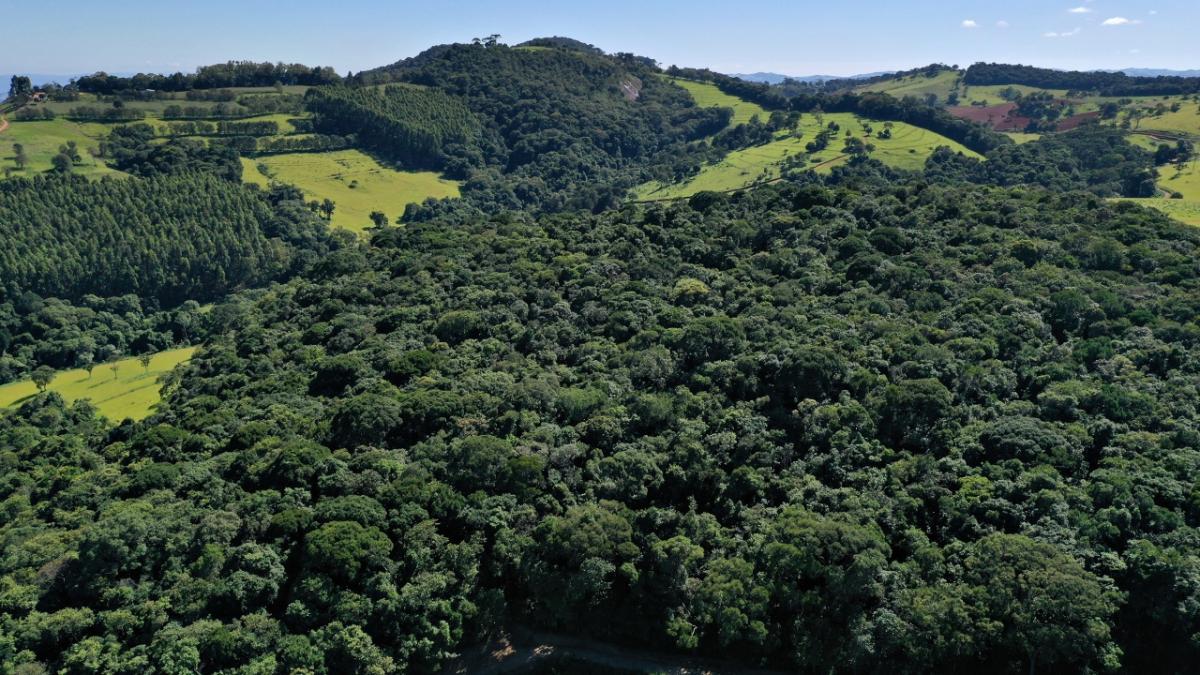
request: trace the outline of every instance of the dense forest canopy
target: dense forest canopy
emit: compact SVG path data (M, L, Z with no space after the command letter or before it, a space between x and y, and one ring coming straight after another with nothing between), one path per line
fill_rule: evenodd
M1132 205L1113 205L1088 194L927 185L866 165L830 178L768 187L733 197L700 194L689 203L535 219L519 213L464 222L433 221L380 231L370 246L332 254L304 276L230 307L237 317L174 381L160 415L141 425L104 429L84 404L70 409L48 394L0 421L4 612L0 653L8 662L41 661L56 670L87 662L106 672L255 669L324 672L434 672L447 656L499 623L514 620L600 638L709 654L803 672L980 672L1187 669L1196 659L1196 501L1192 483L1200 449L1198 233Z
M1157 191L1156 183L1155 154L1130 144L1121 130L1105 127L1090 126L1065 134L1049 135L1037 142L1020 145L1008 144L996 148L982 161L957 154L944 147L935 152L926 163L925 176L931 180L942 181L963 180L974 183L1006 186L1035 185L1061 191L1087 190L1104 197L1153 197Z
M455 178L465 178L472 167L472 161L481 161L481 124L470 110L458 100L438 90L399 85L389 85L381 88L324 87L311 89L305 96L305 106L314 116L313 126L317 131L332 135L355 135L367 145L410 168L446 169Z
M30 290L40 295L77 300L85 295L116 296L131 294L167 305L216 299L239 287L264 283L294 268L298 254L290 242L321 240L323 227L302 208L275 210L254 190L201 172L181 176L92 182L76 176L53 176L0 182L0 235L6 245L0 250L0 278L12 293Z
M463 102L484 125L478 149L468 148L458 154L463 165L487 167L469 179L463 190L465 200L483 212L527 208L550 211L577 209L595 210L619 205L630 188L658 176L674 177L712 156L710 148L687 146L726 127L729 111L696 106L687 92L655 76L657 69L643 59L627 55L606 56L567 47L534 49L462 44L436 47L392 66L359 73L354 82L365 85L401 81L439 89Z

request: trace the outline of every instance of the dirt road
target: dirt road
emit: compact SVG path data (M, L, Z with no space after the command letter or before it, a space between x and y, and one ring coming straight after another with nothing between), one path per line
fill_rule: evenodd
M491 643L467 651L444 668L443 675L501 675L527 672L537 666L566 661L596 666L617 672L650 673L669 675L785 675L776 671L761 670L722 662L628 648L592 640L571 637L516 627L510 634Z

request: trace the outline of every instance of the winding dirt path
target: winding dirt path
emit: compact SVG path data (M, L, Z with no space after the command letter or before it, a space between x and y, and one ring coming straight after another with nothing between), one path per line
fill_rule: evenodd
M9 124L8 120L4 118L0 118L0 133L2 133L8 128Z

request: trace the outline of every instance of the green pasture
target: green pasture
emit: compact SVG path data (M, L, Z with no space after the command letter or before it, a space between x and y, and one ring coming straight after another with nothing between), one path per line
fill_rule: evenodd
M111 363L97 364L90 375L83 369L59 371L47 389L56 392L69 402L88 398L106 418L113 422L128 418L137 420L148 416L160 399L160 377L190 358L196 350L195 346L161 352L153 356L148 368L144 368L137 358L127 358ZM0 386L0 407L8 407L18 404L37 393L36 385L29 379Z
M74 171L83 175L94 177L123 174L106 166L103 161L93 156L91 152L98 151L100 141L108 132L109 126L104 124L74 122L61 118L45 121L11 121L6 131L0 133L0 173L6 168L14 169L12 176L27 176L52 170L51 160L68 141L75 141L80 149L81 163L75 166ZM13 143L23 144L29 163L23 171L15 170Z
M725 107L734 109L730 127L749 122L752 117L757 115L765 124L770 114L759 105L725 93L713 84L694 81L681 78L670 78L671 82L687 90L691 95L696 104L701 107Z
M805 164L820 172L829 170L846 160L842 151L847 130L860 138L865 136L864 124L871 124L876 135L884 129L884 122L865 120L849 113L826 113L819 121L815 115L804 114L796 133L766 144L732 152L719 162L707 165L695 176L679 184L646 183L635 190L635 198L641 200L685 198L702 191L730 191L750 186L757 182L773 180L780 176L783 162L790 157L804 154L806 146L828 124L835 121L840 128L837 137L831 140L828 147L810 156ZM892 138L884 140L874 136L864 139L877 147L871 156L898 169L920 170L933 150L943 145L973 157L982 157L959 144L929 130L896 121L892 127Z
M243 158L243 180L265 186L273 180L294 185L302 190L311 199L330 199L337 204L331 224L359 233L371 225L369 214L373 211L383 211L393 223L409 203L421 203L428 198L458 197L460 183L440 177L438 173L397 171L381 164L371 157L357 150L344 150L335 152L282 154L251 159ZM266 174L259 169L259 165L266 167Z

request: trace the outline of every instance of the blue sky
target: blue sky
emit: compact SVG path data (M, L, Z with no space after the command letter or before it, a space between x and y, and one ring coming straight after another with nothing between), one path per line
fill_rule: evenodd
M191 70L202 64L233 59L300 62L355 71L396 61L431 45L499 32L508 44L543 35L569 35L611 51L630 51L655 58L665 65L707 66L725 72L775 71L787 74L846 74L913 67L937 61L963 65L982 60L1076 69L1135 67L1200 68L1200 0L959 0L759 1L749 2L622 0L553 2L533 0L494 1L328 0L153 0L0 0L0 72L57 73Z

